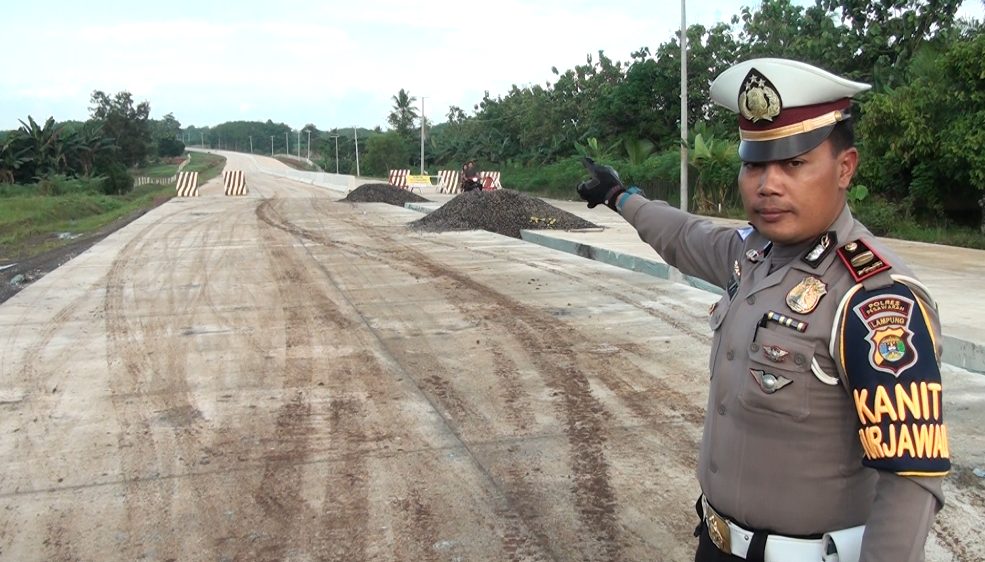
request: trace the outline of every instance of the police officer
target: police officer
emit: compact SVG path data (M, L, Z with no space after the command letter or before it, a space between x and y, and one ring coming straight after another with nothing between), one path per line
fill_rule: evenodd
M737 179L749 227L733 230L644 197L637 188L623 186L615 170L586 161L593 179L580 184L577 193L593 207L603 203L621 214L669 264L723 288L723 295L709 313L709 324L714 333L710 362L710 388L698 469L700 487L697 560L822 561L923 561L924 545L937 511L944 505L941 481L950 468L947 432L943 422L938 309L928 293L903 262L854 219L845 199L858 162L851 122L851 96L870 88L796 61L766 58L741 62L721 74L710 87L713 100L739 114L741 168Z

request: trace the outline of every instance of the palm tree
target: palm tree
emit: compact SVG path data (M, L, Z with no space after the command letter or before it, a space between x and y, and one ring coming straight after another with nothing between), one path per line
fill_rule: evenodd
M388 123L402 136L409 136L414 123L418 116L415 107L416 97L412 97L403 88L393 97L394 105L393 110L388 117Z

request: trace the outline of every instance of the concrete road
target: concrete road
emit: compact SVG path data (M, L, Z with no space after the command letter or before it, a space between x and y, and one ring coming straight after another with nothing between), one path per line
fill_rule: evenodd
M420 214L388 205L337 202L345 194L260 174L255 166L275 167L271 160L230 155L229 167L248 171L249 197L224 197L218 181L203 187L199 198L176 199L156 209L0 305L0 554L3 560L678 560L692 558L696 457L706 396L709 293L489 233L421 234L404 226ZM944 375L955 469L946 486L952 503L942 515L927 550L930 561L979 560L985 557L983 484L972 469L985 466L985 431L981 425L985 378L949 367Z

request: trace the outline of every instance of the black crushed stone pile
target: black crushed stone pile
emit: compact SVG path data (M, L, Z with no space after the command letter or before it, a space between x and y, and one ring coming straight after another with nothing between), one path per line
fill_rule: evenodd
M433 232L456 230L484 230L520 239L520 229L547 229L568 230L599 227L594 224L553 206L539 199L508 189L499 189L494 191L473 191L460 194L423 218L413 222L409 226L415 229Z
M428 202L429 200L408 190L384 183L373 183L371 184L364 184L349 193L343 200L350 202L376 202L389 204L402 207L409 202Z

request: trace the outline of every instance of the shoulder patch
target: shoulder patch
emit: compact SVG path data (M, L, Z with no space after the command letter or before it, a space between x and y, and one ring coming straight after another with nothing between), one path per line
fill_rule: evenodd
M875 291L859 290L848 299L841 319L838 355L846 374L860 424L858 434L864 454L863 465L907 476L937 476L947 473L950 467L949 446L943 412L942 385L931 322L923 305L907 286L898 283Z
M847 267L853 278L857 283L874 276L879 273L889 270L891 266L864 242L859 238L838 248L837 253L843 264Z

